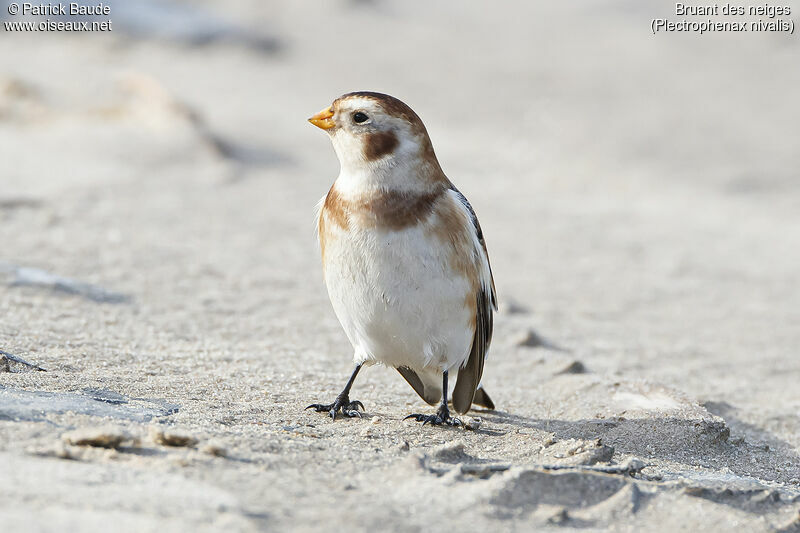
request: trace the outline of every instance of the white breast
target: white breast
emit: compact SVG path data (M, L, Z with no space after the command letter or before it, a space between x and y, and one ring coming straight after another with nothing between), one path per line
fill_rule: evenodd
M472 312L464 303L472 289L466 277L454 276L447 263L447 252L438 240L418 224L398 231L376 228L349 228L331 227L326 234L324 267L326 283L335 312L354 348L356 362L379 362L395 367L404 365L414 369L430 368L442 371L460 365L467 358L473 337Z

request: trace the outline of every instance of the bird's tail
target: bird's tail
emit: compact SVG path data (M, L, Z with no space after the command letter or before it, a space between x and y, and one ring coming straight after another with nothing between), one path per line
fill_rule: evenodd
M397 367L398 371L414 389L424 401L431 405L435 405L441 398L442 391L441 386L441 373L434 371L430 371L416 372L407 367ZM479 384L474 394L472 403L490 410L495 410L495 404L481 384Z
M496 406L485 390L482 385L479 385L475 392L473 399L473 403L482 407L484 407L490 410L494 410Z

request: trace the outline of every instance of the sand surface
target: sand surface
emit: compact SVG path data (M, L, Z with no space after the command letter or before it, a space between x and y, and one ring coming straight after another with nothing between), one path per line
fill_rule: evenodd
M787 34L650 35L650 20L675 8L668 2L570 2L559 8L514 1L490 10L485 2L225 2L112 2L113 33L0 33L0 349L46 368L43 373L7 359L0 362L0 531L439 531L556 529L798 531L800 527L800 115L800 40ZM302 407L334 398L349 376L351 349L327 301L314 234L314 205L330 186L339 168L328 139L304 120L341 93L362 88L395 94L424 118L443 168L475 206L486 236L501 306L483 380L499 409L474 412L479 429L427 428L401 418L427 408L394 370L376 367L362 371L351 396L366 404L365 418L333 421Z

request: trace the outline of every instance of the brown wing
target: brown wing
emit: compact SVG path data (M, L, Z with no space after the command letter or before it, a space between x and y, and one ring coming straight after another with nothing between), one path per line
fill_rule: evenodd
M486 246L481 228L473 209L465 197L454 188L455 192L465 209L469 212L480 249L475 250L481 264L485 260L485 268L481 268L481 284L476 296L476 312L475 329L470 354L466 363L459 371L456 386L453 392L453 404L456 411L463 414L469 410L473 401L482 400L485 395L486 401L478 402L490 408L494 408L494 404L482 388L481 394L477 394L483 370L485 358L491 342L493 327L493 313L497 308L497 303L494 282Z
M475 213L471 205L464 195L453 186L452 189L468 212L471 218L476 235L479 242L485 259L487 264L488 272L488 285L490 285L490 300L492 308L496 311L498 309L496 293L488 252L481 226Z
M482 385L479 386L475 393L472 403L486 408L490 410L495 410L495 405Z
M437 404L441 398L442 391L441 386L436 383L441 379L441 373L439 373L432 379L423 372L422 376L407 366L400 366L397 370L425 402L431 405Z
M452 397L453 405L456 411L462 414L466 413L470 408L481 380L485 358L491 341L493 326L493 311L490 301L490 296L487 290L483 289L478 294L476 300L477 311L476 324L470 355L465 365L459 371L456 385Z

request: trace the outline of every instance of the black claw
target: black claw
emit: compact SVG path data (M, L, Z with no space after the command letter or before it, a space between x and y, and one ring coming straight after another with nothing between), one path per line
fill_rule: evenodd
M461 426L462 424L461 420L457 418L451 417L447 408L440 408L436 414L424 415L426 414L411 414L405 417L404 420L411 418L415 419L418 422L422 422L423 426L429 423L435 426L441 425L456 426Z
M431 415L418 414L416 413L406 416L404 419L414 418L417 422L422 422L423 426L429 423L435 426L441 425L456 426L463 426L461 420L450 416L447 398L448 384L448 371L444 371L442 375L442 400L436 413Z
M327 412L334 421L336 418L336 413L340 411L346 416L351 418L356 417L362 418L361 414L358 410L359 406L363 410L365 409L363 404L359 401L350 402L349 398L340 396L331 404L312 404L305 408L306 409L314 408L316 412Z

